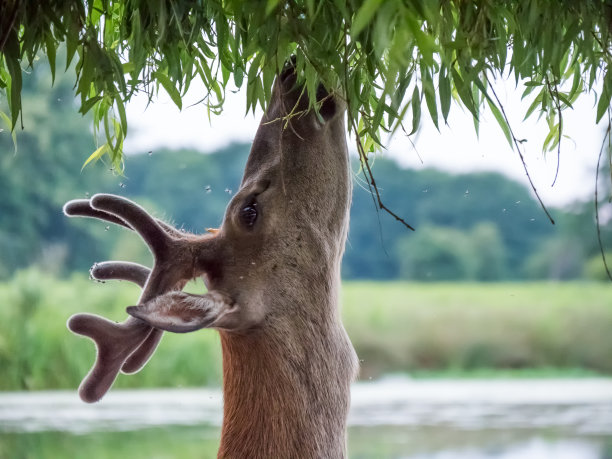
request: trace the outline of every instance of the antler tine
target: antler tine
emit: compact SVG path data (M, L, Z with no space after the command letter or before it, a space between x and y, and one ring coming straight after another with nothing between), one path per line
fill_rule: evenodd
M120 225L129 229L132 229L127 223L117 216L91 207L89 199L76 199L68 202L64 205L63 210L64 214L70 217L80 216L94 218L108 221Z
M152 216L151 216L142 208L135 203L125 198L119 196L107 194L96 194L90 199L91 206L95 209L112 214L123 220L140 235L150 248L155 257L167 247L170 237Z
M145 366L145 365L152 356L163 336L164 331L163 330L151 327L151 331L145 340L133 351L121 367L121 372L125 374L132 374L137 372Z
M104 262L96 264L92 268L91 273L94 278L102 280L111 279L122 279L131 281L138 284L139 286L144 287L151 271L146 267L135 263L123 262ZM121 367L121 372L125 374L131 374L140 370L148 361L155 351L163 335L163 330L151 328L150 332L146 338L127 358Z
M67 325L72 332L88 337L94 341L97 351L95 364L80 385L79 392L81 399L86 402L91 403L98 401L109 389L112 385L123 364L129 357L150 335L151 327L144 323L130 317L122 323L118 324L96 315L84 314L76 314L69 319ZM149 268L135 263L110 261L96 264L90 270L93 277L100 280L113 279L121 279L131 281L139 285L144 286L150 272Z
M64 214L70 217L74 217L79 216L99 219L114 223L129 229L133 231L133 228L121 218L111 213L96 209L92 207L89 199L76 199L68 202L64 205L63 210ZM180 237L184 234L179 230L159 219L155 218L154 219L162 228L165 232L174 237Z
M93 278L100 280L121 279L131 281L143 288L151 271L146 267L135 263L125 262L115 262L111 261L94 264L90 272ZM129 356L121 367L121 372L125 374L131 374L140 370L147 362L153 354L163 335L163 331L158 329L152 328L149 334L146 338Z
M123 364L136 348L142 344L150 334L151 330L150 326L139 320L130 317L122 323L116 323L96 315L86 314L77 314L69 318L67 325L72 332L88 337L93 340L96 345L97 353L95 364L79 386L79 394L82 400L88 403L92 403L100 400L113 384Z
M109 261L94 264L90 270L90 273L93 278L99 280L106 280L117 279L130 281L141 287L144 287L151 270L144 266L136 263Z
M131 281L143 288L150 273L150 269L139 264L127 262L112 262L104 262L95 264L90 271L92 276L97 280L120 279ZM129 356L121 367L121 372L125 374L131 374L137 372L146 364L153 354L163 335L163 330L152 328L149 334L146 338Z

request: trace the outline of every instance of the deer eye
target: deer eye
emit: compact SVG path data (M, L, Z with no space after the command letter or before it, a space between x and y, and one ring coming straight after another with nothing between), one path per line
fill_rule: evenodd
M258 215L257 204L258 203L254 202L246 206L241 209L239 214L239 218L241 222L245 227L250 228L254 225Z

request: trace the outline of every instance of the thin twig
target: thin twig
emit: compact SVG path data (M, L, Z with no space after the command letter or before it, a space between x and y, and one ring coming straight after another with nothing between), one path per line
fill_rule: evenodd
M414 228L403 219L392 211L383 203L379 193L378 187L375 180L368 161L367 155L364 150L362 141L354 119L351 115L349 98L347 96L347 105L348 117L351 127L355 134L357 150L364 175L371 195L375 205L381 210L386 212L409 229L414 231ZM348 59L347 53L348 49L345 42L345 56L344 68L345 88L348 88L348 77L347 73ZM348 36L348 31L345 27L345 36Z
M599 216L599 206L598 187L600 164L606 139L610 140L610 134L612 123L609 115L609 122L603 139L598 158L596 170L595 191L594 198L595 214L597 235L598 243L602 259L608 277L612 282L612 274L608 266L601 236L601 228Z
M594 31L591 31L591 34L596 41L600 46L601 50L608 58L608 59L612 59L612 55L609 50L604 44Z
M555 222L548 210L544 204L532 180L527 167L524 157L523 153L521 152L518 140L514 134L505 111L505 110L498 97L486 74L485 73L485 77L493 95L494 96L509 129L514 144L522 164L530 185L541 207L545 213L549 220L554 226Z
M359 134L357 131L354 120L351 119L356 138L357 148L362 166L365 166L366 176L371 187L374 191L374 195L379 209L383 210L393 217L409 229L414 231L414 228L391 210L382 202L377 185L372 172Z
M422 165L424 165L424 162L417 148L415 143L413 142L405 128L402 122L398 123L400 124L401 128L409 142L411 143L411 145L417 156ZM418 135L417 133L417 137L418 139Z

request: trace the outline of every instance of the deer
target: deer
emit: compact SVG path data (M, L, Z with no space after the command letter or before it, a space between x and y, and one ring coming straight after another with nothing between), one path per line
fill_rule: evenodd
M357 357L341 321L339 299L341 262L347 237L352 187L344 120L345 107L341 98L320 84L316 94L318 111L310 107L305 89L297 80L295 68L287 65L275 79L270 100L254 138L240 186L228 205L220 228L200 235L185 232L151 216L133 201L108 193L68 202L63 209L67 216L91 217L120 225L138 233L154 256L152 269L130 262L112 261L95 264L90 272L95 280L124 279L143 287L137 305L127 307L128 318L120 324L92 314L76 314L67 321L69 330L94 340L97 350L96 362L78 389L83 402L98 402L110 388L119 372L129 374L140 370L151 357L164 332L184 333L209 328L219 331L223 366L223 417L218 458L339 458L346 457L346 424L350 401L350 385L357 373ZM187 282L200 276L204 281L208 293L197 295L181 291Z

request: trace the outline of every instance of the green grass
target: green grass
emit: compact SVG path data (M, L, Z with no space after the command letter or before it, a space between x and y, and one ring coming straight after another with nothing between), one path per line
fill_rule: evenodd
M417 379L486 379L490 380L501 379L545 379L590 378L607 376L601 372L582 368L538 367L540 368L476 368L472 369L452 368L437 370L423 370L419 369L411 372L410 377Z
M220 429L209 426L164 426L131 431L100 431L82 434L75 434L68 432L0 432L0 457L23 459L110 459L119 458L142 459L212 459L217 457ZM608 435L581 435L569 434L563 430L521 429L459 430L442 426L429 427L423 426L353 426L348 428L348 458L357 459L448 456L450 452L457 452L464 458L467 450L480 457L494 451L500 453L537 440L538 444L551 454L571 441L578 441L582 446L589 445L594 451L601 451L601 458L608 458L612 452L612 437Z
M136 458L159 459L190 458L211 459L216 458L219 441L219 428L204 426L162 426L164 427L122 431L101 431L83 434L73 434L65 432L8 433L0 431L0 458L48 459L65 458L78 459L93 459Z
M461 375L482 373L495 369L517 374L528 370L560 374L612 373L612 342L609 338L612 331L612 287L602 283L514 283L492 284L459 283L430 284L361 282L344 284L343 300L345 324L362 361L362 377L373 377L392 371L411 372L417 374L436 374Z
M366 379L388 373L408 373L417 377L542 377L612 375L612 289L608 284L590 283L422 284L400 283L351 282L343 285L343 314L345 326L362 361L361 378ZM66 320L75 312L91 312L119 321L125 318L125 307L136 302L140 290L127 282L96 283L81 276L60 280L29 269L17 274L10 282L0 283L0 390L76 388L93 362L95 351L91 341L72 335L65 327ZM200 332L182 335L166 334L156 354L139 374L118 377L115 387L170 387L216 385L220 383L221 357L218 335L215 331L204 330ZM190 290L198 290L202 286L190 286Z

